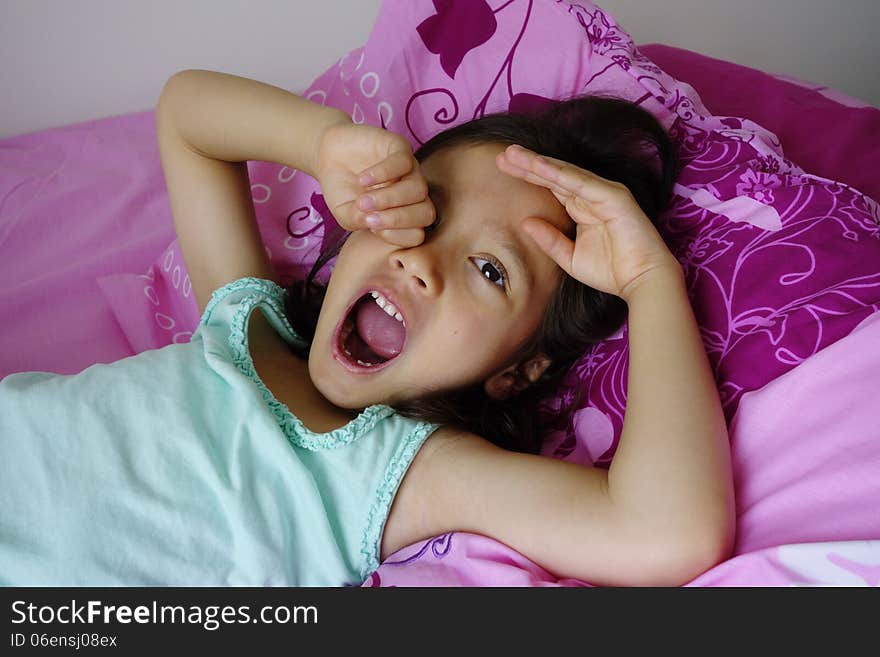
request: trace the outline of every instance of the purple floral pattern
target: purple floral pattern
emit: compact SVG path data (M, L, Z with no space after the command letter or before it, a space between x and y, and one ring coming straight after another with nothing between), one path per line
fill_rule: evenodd
M782 185L779 177L765 173L756 168L745 172L739 178L739 182L736 186L736 191L739 196L748 196L758 201L767 205L772 205L774 202L773 189Z
M448 533L425 541L412 555L400 558L400 552L395 559L388 558L383 564L387 566L402 566L407 565L419 560L429 554L435 559L441 559L448 555L452 549L454 533Z
M424 20L416 28L419 35L429 51L439 55L441 66L448 76L453 79L465 55L475 48L489 40L496 31L497 25L493 11L484 0L432 0L437 13Z

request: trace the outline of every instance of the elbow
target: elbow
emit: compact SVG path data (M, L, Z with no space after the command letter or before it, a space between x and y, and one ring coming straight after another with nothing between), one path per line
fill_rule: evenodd
M187 79L193 73L189 69L176 72L168 78L164 84L157 103L157 108L167 104L171 98L179 93L178 88L187 84Z
M181 124L192 110L193 104L193 98L199 93L196 89L199 71L194 69L185 69L177 72L166 80L156 104L155 113L155 119L160 149L165 139L178 139L182 137L179 130Z
M604 561L604 576L596 577L596 562L571 575L599 586L632 587L673 587L684 586L732 556L734 540L734 525L732 521L729 526L723 524L685 527L679 526L674 529L653 527L649 529L642 524L623 531L611 545Z
M184 69L176 72L165 81L157 102L157 109L172 102L176 102L175 99L181 96L192 96L198 92L197 86L213 72L197 69Z
M675 544L669 547L666 559L667 563L665 571L661 576L668 581L663 586L683 586L729 558L732 554L732 532L730 537L720 534L716 535L706 535L694 537L690 540L679 539Z
M732 527L719 527L710 531L693 531L653 541L651 547L652 557L643 561L645 569L643 573L644 581L639 585L668 587L685 585L732 556L735 532Z
M649 520L644 514L638 515L635 524L629 523L633 534L642 536L642 544L650 554L641 561L643 580L639 585L646 586L684 586L716 566L732 557L735 543L736 527L736 512L732 494L715 497L706 497L702 506L693 505L689 510L666 514L652 514Z
M157 127L161 130L164 124L169 122L172 109L172 105L175 96L179 93L176 89L180 86L179 77L182 72L178 72L170 77L164 84L156 104L155 113L157 123Z

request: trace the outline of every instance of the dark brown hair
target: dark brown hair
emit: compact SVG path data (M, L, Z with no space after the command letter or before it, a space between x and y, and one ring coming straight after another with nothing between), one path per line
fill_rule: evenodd
M456 146L495 143L503 145L518 144L543 155L563 160L610 180L624 183L647 216L654 222L669 201L675 174L675 150L669 137L654 116L628 101L596 96L588 96L550 103L539 112L492 114L470 121L437 134L416 151L415 156L421 162L438 151ZM540 425L537 410L539 402L554 391L567 371L593 345L612 335L626 319L627 307L622 299L589 287L565 275L547 307L541 327L518 356L520 361L540 353L547 354L552 363L536 383L508 400L496 401L485 394L482 382L459 390L437 392L396 406L397 412L404 416L450 426L482 436L500 447L534 454L540 449L544 427ZM312 340L326 287L315 280L317 274L338 252L348 234L344 233L338 243L321 253L305 280L292 284L287 296L286 313L295 330L305 339Z

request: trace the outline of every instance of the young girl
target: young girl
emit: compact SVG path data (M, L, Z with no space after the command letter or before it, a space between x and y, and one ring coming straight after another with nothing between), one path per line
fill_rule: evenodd
M71 376L31 373L8 376L0 385L0 582L21 585L265 585L335 585L360 583L386 556L407 545L450 530L472 531L502 541L557 575L608 585L677 585L688 581L730 554L735 528L727 432L713 378L686 294L682 271L648 218L660 212L671 188L670 144L655 119L623 101L585 98L560 103L541 115L487 117L440 134L414 154L405 138L383 129L352 124L348 116L263 83L218 73L190 70L173 75L163 90L156 112L159 144L175 225L203 320L190 343L147 352ZM535 456L534 402L587 347L616 330L628 309L630 350L628 402L620 446L608 471ZM349 231L325 291L312 280L329 254L289 293L278 286L256 226L246 166L248 159L278 162L316 177L338 223Z

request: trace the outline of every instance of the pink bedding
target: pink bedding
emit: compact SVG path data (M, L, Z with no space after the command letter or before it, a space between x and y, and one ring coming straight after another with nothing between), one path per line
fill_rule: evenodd
M588 2L576 5L542 0L468 4L480 14L470 24L496 25L451 41L444 35L462 20L446 3L386 1L367 46L344 57L306 91L314 99L350 110L355 120L388 126L418 142L447 123L461 121L481 110L502 109L572 92L609 91L642 103L674 131L687 165L662 229L685 267L730 421L740 517L736 557L694 580L693 585L824 583L877 583L880 564L880 487L880 433L869 411L879 384L880 239L876 204L851 184L877 189L880 178L870 167L880 149L880 130L849 131L857 109L859 125L880 126L880 110L816 101L809 138L795 131L786 142L746 118L767 117L783 128L797 117L797 108L753 102L735 114L719 103L711 114L695 91L639 52L612 18ZM143 112L0 141L0 302L6 310L1 318L0 376L25 369L70 372L189 337L197 317L184 265L177 250L156 147L152 112ZM559 579L491 539L456 532L411 546L388 559L366 584L581 584ZM626 330L583 360L555 401L578 389L589 391L586 401L548 437L548 454L585 463L608 463L616 446L625 398ZM332 220L313 180L274 165L250 163L259 226L276 265L290 279L303 273ZM732 70L698 55L677 50L674 66L700 68L699 91L721 99ZM761 94L789 94L790 83L761 79ZM550 37L559 47L559 66L547 66L545 45ZM760 72L738 70L743 85ZM798 148L812 164L791 161ZM831 165L820 178L803 173ZM838 149L850 158L821 157ZM798 86L798 93L820 95Z
M880 199L880 149L871 146L880 136L880 111L828 88L778 76L662 44L649 44L638 48L670 76L696 87L706 108L717 114L747 118L766 128L776 135L783 146L787 157L808 172L848 184L876 199Z
M40 370L74 374L95 362L110 362L137 352L114 318L113 306L107 302L97 282L100 277L121 272L143 272L175 236L157 149L152 111L98 120L11 138L0 142L0 305L4 309L0 317L0 377L16 371Z

